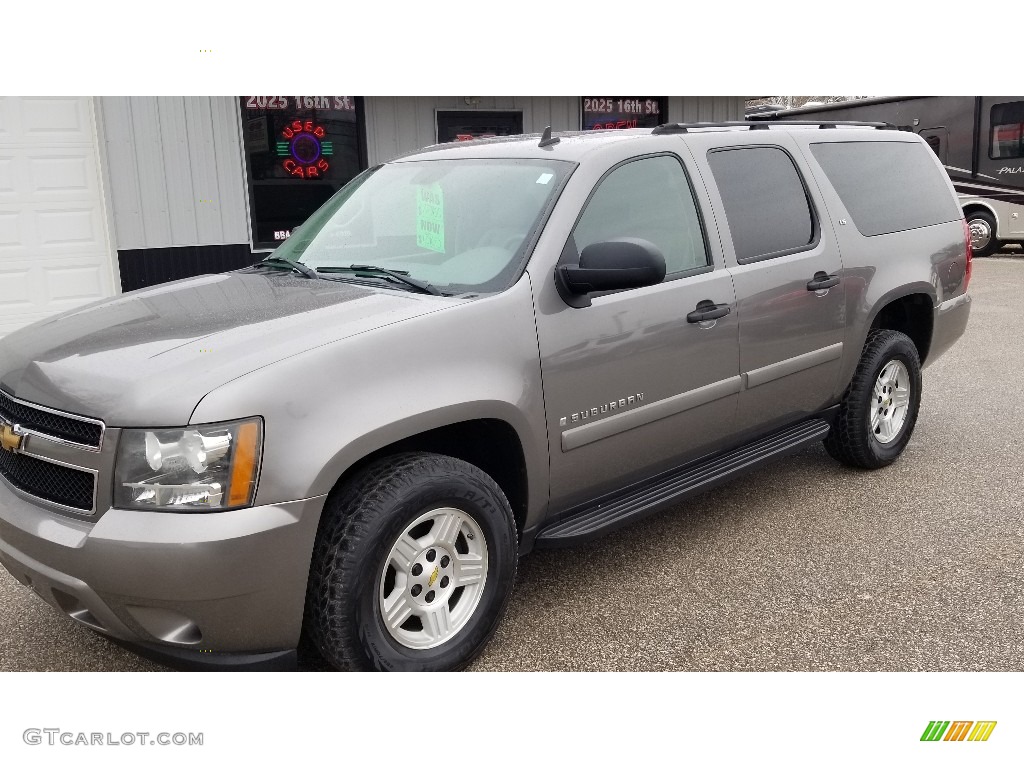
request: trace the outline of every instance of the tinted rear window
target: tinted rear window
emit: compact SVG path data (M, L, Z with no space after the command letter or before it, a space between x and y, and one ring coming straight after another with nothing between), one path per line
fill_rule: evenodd
M787 253L809 246L814 236L814 227L804 186L789 155L781 149L770 147L745 147L737 149L715 150L709 153L708 161L721 194L737 258L741 263L772 255Z
M923 227L955 220L961 218L960 210L948 187L946 177L936 165L933 155L924 144L901 142L844 142L811 144L811 151L837 192L859 232L867 237Z

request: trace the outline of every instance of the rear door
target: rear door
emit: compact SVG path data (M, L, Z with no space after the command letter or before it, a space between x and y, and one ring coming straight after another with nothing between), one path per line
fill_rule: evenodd
M771 132L766 141L755 145L734 143L709 149L705 157L718 192L712 191L717 216L729 225L723 235L729 267L735 283L739 321L740 366L744 387L739 396L738 429L744 436L792 423L831 404L841 363L845 326L845 302L842 261L827 215L814 183L798 166L799 149L782 132Z

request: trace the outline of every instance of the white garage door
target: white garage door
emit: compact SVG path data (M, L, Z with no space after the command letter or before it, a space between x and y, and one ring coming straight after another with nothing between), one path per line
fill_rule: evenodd
M0 336L39 319L115 293L115 263L110 245L100 177L92 98L0 97Z

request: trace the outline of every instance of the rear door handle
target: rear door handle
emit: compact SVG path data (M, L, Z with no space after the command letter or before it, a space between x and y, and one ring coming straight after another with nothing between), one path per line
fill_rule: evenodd
M703 300L698 303L696 309L687 314L687 322L692 323L696 323L713 320L723 317L729 314L731 310L730 306L726 304L716 304L709 300Z
M807 291L814 291L823 290L839 285L840 279L837 275L830 275L822 271L815 273L814 277L807 284Z

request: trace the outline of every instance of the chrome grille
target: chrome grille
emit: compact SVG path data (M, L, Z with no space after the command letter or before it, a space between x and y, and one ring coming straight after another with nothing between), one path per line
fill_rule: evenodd
M19 400L0 389L0 419L43 435L95 448L100 447L103 431L103 424L97 420L65 414Z
M43 499L86 512L92 511L95 487L95 478L92 473L52 463L23 454L0 450L0 474L14 487L24 492Z

